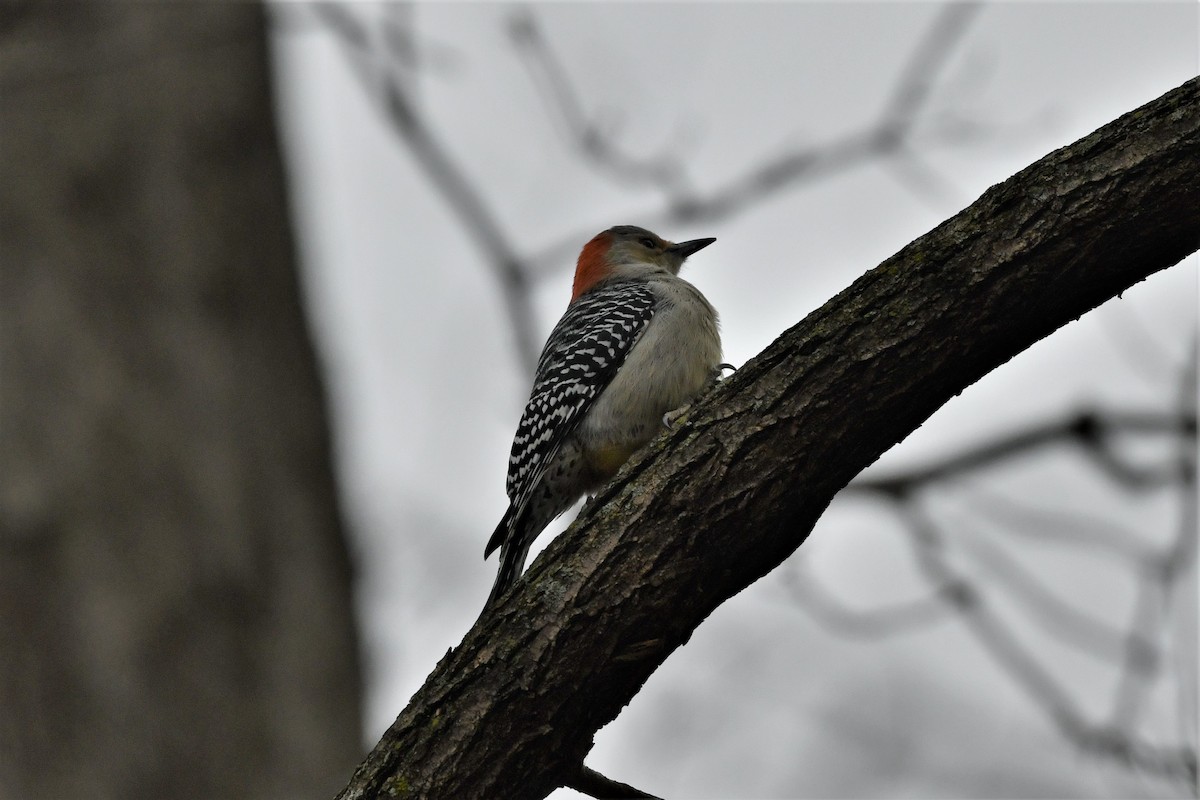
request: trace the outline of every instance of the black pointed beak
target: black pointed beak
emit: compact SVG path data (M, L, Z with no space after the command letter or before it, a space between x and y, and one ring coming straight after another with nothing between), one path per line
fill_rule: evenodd
M667 248L666 252L678 255L681 259L685 259L696 252L706 247L717 240L714 238L703 238L674 244Z

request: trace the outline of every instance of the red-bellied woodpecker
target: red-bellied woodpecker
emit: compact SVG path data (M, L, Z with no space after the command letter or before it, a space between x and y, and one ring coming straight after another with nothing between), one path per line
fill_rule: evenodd
M537 366L533 388L514 437L507 476L509 508L485 547L485 558L499 547L501 564L487 605L503 595L521 574L532 541L554 519L614 475L631 454L655 436L668 413L687 405L720 376L721 347L716 311L695 287L677 275L687 257L715 241L712 237L673 244L638 226L616 226L597 235L583 247L577 263L571 303L547 340Z

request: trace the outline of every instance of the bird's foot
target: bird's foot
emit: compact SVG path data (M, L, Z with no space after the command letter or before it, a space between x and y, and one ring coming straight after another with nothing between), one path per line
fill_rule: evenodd
M690 403L674 410L667 412L662 419L663 426L669 430L674 429L676 423L685 418L691 407Z

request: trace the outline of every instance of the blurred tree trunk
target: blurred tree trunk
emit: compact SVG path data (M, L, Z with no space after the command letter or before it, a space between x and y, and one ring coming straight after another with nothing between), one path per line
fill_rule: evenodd
M350 571L333 483L324 400L301 304L271 100L263 10L250 4L49 4L0 4L0 454L0 797L321 797L334 793L360 755L360 677L350 591Z

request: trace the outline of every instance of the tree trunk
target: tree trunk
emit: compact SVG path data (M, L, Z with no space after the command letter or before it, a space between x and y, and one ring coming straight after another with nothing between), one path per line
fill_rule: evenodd
M263 10L251 4L28 4L0 8L0 577L0 796L11 798L300 798L332 795L361 754L360 683L347 556L332 476L324 397L301 304L272 108Z
M911 244L791 329L693 409L685 422L641 451L534 564L516 592L481 617L459 647L449 652L359 769L341 797L538 798L575 779L597 729L616 717L654 671L718 605L778 565L800 545L839 489L971 383L1054 331L1156 271L1169 267L1200 247L1200 83L1197 78L991 188L969 208Z

